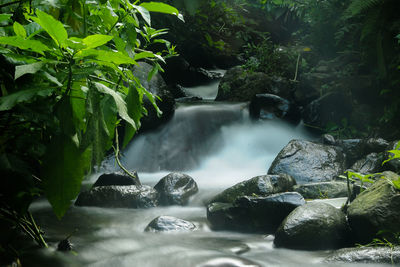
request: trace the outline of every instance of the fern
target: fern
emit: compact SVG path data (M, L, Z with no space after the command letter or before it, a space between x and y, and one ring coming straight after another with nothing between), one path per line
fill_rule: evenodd
M383 5L386 0L353 0L349 6L346 11L346 14L350 17L352 17L358 15L367 11L368 10L377 6Z

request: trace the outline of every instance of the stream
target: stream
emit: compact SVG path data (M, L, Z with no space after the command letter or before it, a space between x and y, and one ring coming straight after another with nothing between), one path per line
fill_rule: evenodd
M195 89L188 87L187 92L204 92L203 101L178 104L175 114L169 122L155 131L140 135L125 149L122 161L128 169L137 170L142 183L153 186L163 177L173 171L184 172L193 177L198 185L199 191L185 207L177 206L137 209L81 207L72 206L61 221L57 220L46 200L37 201L31 206L31 210L46 233L45 237L52 248L48 250L42 250L31 257L32 266L129 266L150 267L161 266L166 267L217 266L252 266L256 263L261 266L361 266L359 265L327 264L321 262L331 252L327 251L308 252L273 248L273 235L245 234L225 231L213 232L207 224L205 202L220 191L241 181L265 174L278 152L292 139L302 139L311 140L315 138L304 129L302 125L295 126L279 120L254 122L249 117L246 103L216 103L211 100L216 93L218 82ZM143 231L149 222L161 215L168 215L194 222L198 228L195 232L173 233L148 233ZM109 172L117 170L113 159L103 162L102 171L91 176L84 183L84 188L89 188L103 172ZM54 251L58 242L72 233L70 240L74 245L74 254ZM329 201L338 207L343 203L343 199Z

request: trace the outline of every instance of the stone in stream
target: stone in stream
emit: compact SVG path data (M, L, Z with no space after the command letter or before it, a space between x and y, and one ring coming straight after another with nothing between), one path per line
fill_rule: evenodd
M127 185L140 185L138 184L139 178L137 173L136 171L132 173L136 178L136 180L131 177L125 173L123 172L106 173L101 175L96 181L93 185L93 187L101 186L120 185L120 186Z
M277 193L289 191L292 191L293 187L296 183L294 179L290 176L285 174L280 174L276 175L267 175L257 176L245 181L239 183L227 189L220 193L211 200L210 203L217 202L233 203L237 198L244 196L266 196Z
M128 208L147 208L154 207L158 205L158 194L156 190L149 186L145 185L138 186L136 185L132 185L128 186L127 185L123 186L101 186L95 187L87 191L81 192L78 197L75 203L76 206L88 206L105 207Z
M153 188L159 193L159 203L162 205L186 205L188 202L190 197L198 192L198 187L196 183L193 178L188 175L180 173L171 173L161 179Z
M281 224L275 235L274 243L276 247L280 247L292 249L309 250L316 250L335 249L343 247L349 244L348 238L349 232L345 214L340 210L327 203L312 202L299 207L292 211Z
M377 181L370 187L357 196L355 200L350 204L347 210L349 223L353 233L357 242L363 243L370 242L376 235L378 231L383 230L395 233L400 232L400 190L395 188L390 182L400 179L398 174L388 171L381 174L384 178Z
M192 231L196 230L196 226L191 222L170 216L160 216L151 221L145 229L146 232L185 232Z
M324 182L304 184L294 186L294 191L299 193L306 199L318 199L331 198L348 197L348 188L346 182L331 181L329 182Z
M247 196L238 198L234 203L220 203L216 202L207 206L207 218L214 230L231 230L244 232L267 233L274 233L278 227L288 214L296 208L305 204L305 200L299 193L293 192L289 192L271 195L267 197L251 197Z
M283 173L291 175L296 181L299 184L318 182L330 181L339 175L343 173L345 165L345 158L340 149L334 146L329 146L302 140L292 140L281 150L269 168L268 173L277 175Z
M330 263L361 263L374 264L372 263L381 264L400 265L400 246L393 247L387 247L362 247L346 248L340 249L336 251L331 255L325 259L325 262Z

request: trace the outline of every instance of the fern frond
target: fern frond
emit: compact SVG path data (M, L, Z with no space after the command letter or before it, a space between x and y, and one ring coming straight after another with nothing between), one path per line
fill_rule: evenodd
M345 13L350 17L352 17L362 13L370 9L384 4L386 0L353 0L350 4Z

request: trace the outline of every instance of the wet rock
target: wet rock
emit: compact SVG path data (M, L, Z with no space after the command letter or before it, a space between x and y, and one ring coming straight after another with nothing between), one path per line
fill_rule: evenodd
M68 239L64 239L60 241L57 246L57 250L60 251L66 252L67 251L71 251L73 249L73 245Z
M188 175L180 173L171 173L161 179L153 188L159 193L159 203L162 205L186 205L190 197L198 192L198 188L196 183L193 178Z
M219 85L216 100L219 101L249 101L257 94L265 94L263 93L273 94L290 100L293 86L288 80L278 77L270 76L264 73L258 72L248 72L239 66L231 69L226 72Z
M389 142L382 138L371 138L364 140L364 142L363 143L365 147L365 153L381 152L385 151L388 146L389 146Z
M293 249L308 250L319 250L340 248L347 245L348 227L345 215L343 212L328 204L324 203L312 202L299 207L287 216L275 234L274 242L275 246Z
M366 263L373 264L371 263L396 264L400 264L400 247L397 246L393 248L389 247L364 247L346 248L340 249L336 251L330 256L325 259L325 262L332 263L330 262L341 263Z
M368 174L375 173L381 170L381 166L383 161L384 154L372 153L361 159L357 161L352 165L351 170L364 174Z
M136 171L132 173L137 178L135 179L134 179L125 173L123 172L106 173L101 175L93 185L93 187L101 186L118 185L122 185L120 186L127 185L139 185L139 178L137 173Z
M201 97L193 96L189 96L187 97L183 97L176 99L176 102L183 103L194 102L201 101L202 99Z
M247 196L238 198L235 203L231 204L227 203L212 203L207 208L207 217L213 229L218 230L231 230L245 232L274 233L286 216L297 207L305 204L305 200L299 193L293 192L276 194L266 197L251 197Z
M248 180L239 183L225 190L213 198L210 203L214 202L218 202L233 203L238 197L247 196L267 196L273 194L282 192L291 191L293 187L296 183L294 179L290 176L285 174L280 174L276 175L266 175L254 177Z
M198 267L261 267L261 265L255 262L243 258L230 256L231 257L225 256L220 256L222 257L217 257L210 259L207 260L195 266Z
M348 193L347 182L342 182L332 181L330 182L326 182L314 183L298 185L294 186L294 191L300 193L304 198L309 199L317 199L332 198L347 197Z
M333 180L337 176L343 173L345 160L343 153L337 147L324 145L302 140L292 140L281 150L271 165L268 171L269 174L276 174L285 173L290 175L300 184L316 182L329 181Z
M400 232L400 208L400 190L394 188L388 180L395 180L400 179L398 175L390 171L382 173L383 179L381 179L376 182L370 187L357 196L355 200L350 204L347 211L349 223L353 233L354 233L356 241L363 243L371 241L375 236L379 230L384 230L394 232Z
M393 171L393 172L400 173L400 159L394 159L387 162L382 166L383 171L384 170ZM399 149L398 144L399 144L399 140L396 141L392 142L391 142L387 148L386 150L388 151L393 150L397 150ZM393 154L389 152L385 152L384 155L384 159L388 159L390 155L392 155Z
M159 216L150 222L148 226L145 229L146 232L185 232L192 231L196 230L196 226L191 222L170 216Z
M328 134L324 134L321 139L322 139L322 143L326 145L334 145L336 144L336 140L335 139L332 135Z
M340 93L329 93L313 101L308 105L306 107L303 114L304 123L310 125L319 127L324 128L330 123L334 123L340 125L343 119L349 117L351 113L352 109L352 104L350 98Z
M134 185L128 186L101 186L95 187L87 191L80 193L75 203L76 206L88 206L105 207L128 208L147 208L157 206L158 202L158 195L157 191L149 186L144 185L140 186Z
M294 122L299 122L301 116L300 111L296 110L294 106L287 100L281 97L275 95L269 94L256 94L251 100L249 108L250 116L256 119L263 119L261 120L269 119L273 119L278 118L287 119Z

